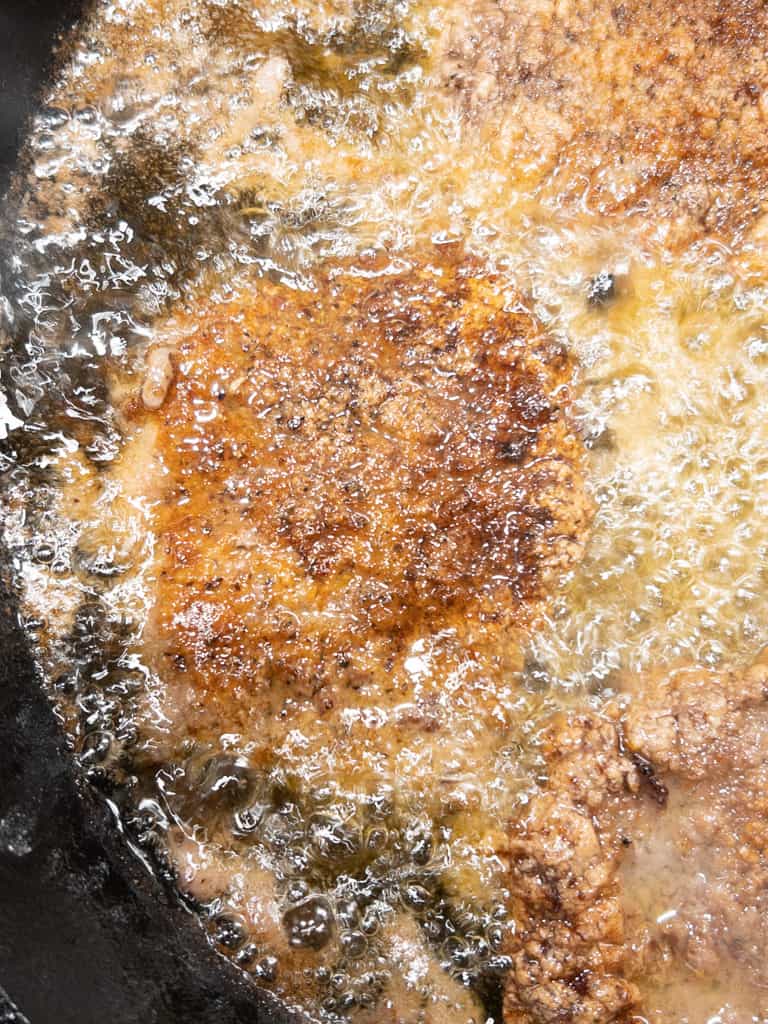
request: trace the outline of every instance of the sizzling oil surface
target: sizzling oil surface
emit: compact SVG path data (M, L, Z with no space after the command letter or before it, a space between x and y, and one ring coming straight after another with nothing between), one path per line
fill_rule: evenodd
M603 136L596 167L587 172L597 122L576 91L571 124L538 71L513 80L493 38L536 40L528 11L516 4L452 7L421 3L235 4L126 1L99 5L74 44L34 130L5 231L12 253L5 275L7 430L5 526L49 688L80 757L96 781L109 769L121 780L124 814L144 844L175 867L181 887L197 899L214 941L267 984L321 1016L380 1020L388 1001L405 1021L484 1021L506 968L507 881L498 839L546 769L537 750L540 729L557 706L598 705L629 673L679 662L746 665L768 640L766 390L768 311L759 173L744 185L719 147L708 167L705 125L681 157L674 149L675 124L661 124L667 164L649 173L651 100L641 107L644 144L633 150L631 124L616 130L629 159L619 175ZM458 244L489 266L488 286L570 353L573 368L571 425L582 437L593 519L586 555L566 571L533 629L496 638L502 670L469 672L455 689L444 684L462 670L444 636L416 636L403 665L421 705L412 715L374 689L347 703L347 741L334 744L310 702L289 729L270 733L228 703L203 730L193 718L211 708L152 656L163 539L183 522L189 495L163 487L180 472L158 444L157 416L135 413L147 343L201 346L195 323L249 317L248 295L269 288L313 300L328 266L367 272L370 251L386 254L390 274ZM648 992L649 1019L669 1022L764 1019L765 1001L725 963L714 999L711 983L678 963ZM232 387L213 367L182 369L197 412L170 425L173 443L237 431L201 387ZM740 145L758 168L762 99L753 51L745 90L704 98L724 111L721 138L741 124ZM436 688L451 728L423 731L430 687ZM587 17L577 4L540 5L543 25ZM645 913L659 917L655 888L642 874L634 883ZM700 45L705 29L680 25L679 62ZM747 75L729 63L732 23L723 30L722 77ZM618 43L598 78L612 81L625 58ZM690 177L679 202L668 200L675 173ZM247 476L224 466L235 499ZM594 107L608 119L612 101L599 92ZM714 195L700 196L709 169ZM486 46L488 62L467 62Z

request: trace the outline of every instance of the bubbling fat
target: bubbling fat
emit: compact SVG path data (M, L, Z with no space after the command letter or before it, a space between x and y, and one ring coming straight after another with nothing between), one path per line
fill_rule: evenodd
M760 125L765 114L755 34L762 11L716 23L715 4L641 5L388 2L103 0L72 40L30 136L4 218L3 526L41 675L87 778L110 787L128 833L194 906L212 943L254 978L323 1021L461 1024L501 1021L519 905L505 852L510 825L536 806L555 757L547 739L553 717L633 706L643 674L690 663L734 681L768 641L768 297ZM764 1020L762 997L739 980L724 955L715 984L670 953L661 976L638 984L655 1022ZM664 829L649 824L629 858L627 915L644 919L676 911L675 893L690 894L691 855L671 852L682 799L673 785ZM627 52L642 43L645 84L659 43L647 20L665 17L675 56L662 83L633 105ZM691 87L707 38L718 39L712 83ZM664 869L663 905L642 883L645 852ZM714 784L695 798L742 818ZM599 36L603 60L586 74L584 62ZM544 1001L525 1009L531 1024L548 1021ZM574 1000L587 980L568 981Z

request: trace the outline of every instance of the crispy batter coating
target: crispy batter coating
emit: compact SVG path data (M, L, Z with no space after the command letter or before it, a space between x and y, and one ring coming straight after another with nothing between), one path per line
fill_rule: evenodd
M251 295L196 308L174 330L183 336L174 354L175 380L153 423L166 472L158 515L158 583L149 634L160 673L191 685L202 699L254 703L269 717L308 699L326 713L350 691L385 693L413 685L403 663L414 642L445 633L463 659L486 652L501 677L517 656L514 642L556 578L581 552L589 514L580 468L581 447L564 416L570 367L564 350L541 332L516 295L478 263L444 256L443 263L396 267L372 261L330 272L311 291L260 281Z
M669 218L681 240L706 232L730 232L751 222L765 198L768 182L767 111L764 41L768 27L768 8L759 0L596 0L543 0L539 2L474 0L458 5L444 32L441 53L443 82L457 91L462 106L477 119L491 118L532 185L543 181L545 195L560 202L576 202L600 213L623 212L645 218L652 230L663 231L662 218Z
M638 990L625 976L627 953L618 874L620 855L609 814L617 800L629 803L628 793L637 791L637 773L631 762L619 751L617 723L591 714L560 717L553 725L545 746L550 776L547 790L534 797L524 816L513 825L507 855L510 865L513 916L519 923L508 950L514 964L506 981L504 1024L549 1024L556 1021L601 1022L615 1021L638 1001Z
M635 699L626 708L610 703L597 714L564 714L553 722L543 749L548 763L548 783L512 828L508 849L513 912L519 924L508 951L514 963L506 984L505 1024L543 1024L556 1021L607 1022L632 1019L633 1013L666 1011L675 997L704 1014L707 979L719 981L722 1001L745 994L748 986L765 986L768 937L765 885L768 871L765 819L768 667L760 661L745 673L682 669L663 677L634 680Z

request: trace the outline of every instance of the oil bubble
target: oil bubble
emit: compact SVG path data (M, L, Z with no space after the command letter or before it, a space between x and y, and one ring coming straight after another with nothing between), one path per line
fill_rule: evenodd
M340 940L341 947L344 954L352 959L356 959L360 957L364 954L367 947L367 941L365 936L359 931L351 931L342 933Z
M332 938L334 927L334 918L329 902L322 896L313 896L285 912L283 916L283 924L291 946L318 949L323 948Z

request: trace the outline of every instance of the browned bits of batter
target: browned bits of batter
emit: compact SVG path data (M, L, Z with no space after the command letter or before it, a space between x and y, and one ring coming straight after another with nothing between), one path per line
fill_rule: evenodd
M537 179L546 178L546 192L558 200L574 200L600 212L623 211L647 217L652 229L660 229L659 215L677 220L679 237L736 229L751 221L765 197L768 176L764 42L768 28L768 7L760 0L685 0L673 4L665 0L553 0L532 4L518 0L477 0L460 6L444 34L441 65L444 83L457 91L465 108L476 118L500 118L516 161Z
M540 330L514 293L478 263L442 256L442 263L396 269L380 261L330 271L310 292L260 280L250 295L192 310L190 332L175 354L176 380L161 411L158 445L169 471L158 520L160 566L152 635L159 642L163 671L180 671L208 691L244 684L252 692L265 682L289 683L292 697L316 695L333 681L355 688L372 679L388 679L400 655L414 639L450 629L466 647L495 645L498 666L503 667L509 642L528 621L554 578L573 563L581 551L588 513L580 467L581 447L564 417L570 368L566 353Z
M631 680L634 697L627 709L609 701L599 713L557 715L544 740L549 782L512 826L508 849L513 913L519 925L507 948L514 964L506 982L505 1023L607 1022L672 1015L678 1004L702 1020L723 1003L751 1005L765 985L768 942L766 923L766 707L768 668L763 658L744 673L686 668L661 676Z

